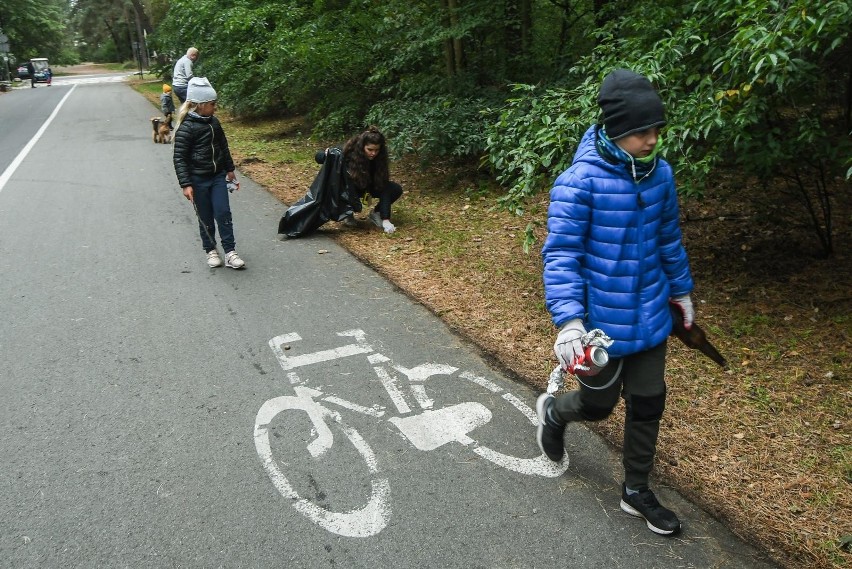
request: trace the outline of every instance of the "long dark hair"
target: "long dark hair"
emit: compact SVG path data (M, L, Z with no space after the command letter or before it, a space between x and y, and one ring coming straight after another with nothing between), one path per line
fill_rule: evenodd
M384 190L389 180L389 163L386 139L376 126L369 126L366 130L352 137L344 144L343 153L350 177L358 188L365 190L371 187L379 194ZM370 179L370 161L364 152L364 147L368 144L376 144L380 146L379 154L372 160L375 165L373 180Z

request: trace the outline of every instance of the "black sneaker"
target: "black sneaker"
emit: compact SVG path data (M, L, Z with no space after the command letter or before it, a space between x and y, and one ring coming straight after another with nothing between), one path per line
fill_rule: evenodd
M551 460L555 462L561 461L565 453L564 442L564 437L565 425L556 425L548 416L547 411L554 405L554 397L547 393L543 393L537 400L536 408L539 421L537 433L537 441L540 448L545 455Z
M620 506L623 511L633 516L644 518L649 529L655 533L668 536L678 534L681 529L681 524L676 514L660 504L654 494L650 489L630 495L628 495L623 484Z

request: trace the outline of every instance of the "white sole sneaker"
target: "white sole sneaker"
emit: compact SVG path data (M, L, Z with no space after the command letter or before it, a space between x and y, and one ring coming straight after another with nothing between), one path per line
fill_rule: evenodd
M237 270L241 270L245 268L245 263L236 253L232 251L226 255L226 259L225 263L227 267Z
M221 267L223 265L223 261L219 255L217 250L212 250L207 253L207 261L208 267L213 268Z

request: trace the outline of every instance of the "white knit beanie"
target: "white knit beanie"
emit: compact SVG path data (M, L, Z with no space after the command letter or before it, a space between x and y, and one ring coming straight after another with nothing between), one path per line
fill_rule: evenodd
M206 77L194 77L189 80L187 91L187 100L196 103L202 103L217 100L217 94L209 81Z

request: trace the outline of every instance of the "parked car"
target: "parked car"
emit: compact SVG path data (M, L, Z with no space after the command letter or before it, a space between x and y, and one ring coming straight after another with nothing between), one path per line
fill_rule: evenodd
M30 74L28 69L25 64L17 65L17 77L22 80L30 79Z
M51 85L52 81L52 73L50 69L48 59L46 58L33 58L30 60L34 67L34 78L36 83L42 82Z

